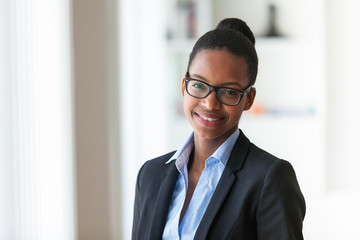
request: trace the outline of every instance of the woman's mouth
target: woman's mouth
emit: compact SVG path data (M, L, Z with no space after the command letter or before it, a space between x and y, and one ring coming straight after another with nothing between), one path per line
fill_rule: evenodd
M213 122L216 121L220 120L220 118L210 118L203 116L198 115L201 117L201 118L207 121Z
M195 113L195 115L197 119L200 123L202 125L208 127L215 127L221 124L224 120L224 118L223 117L211 114L203 114Z

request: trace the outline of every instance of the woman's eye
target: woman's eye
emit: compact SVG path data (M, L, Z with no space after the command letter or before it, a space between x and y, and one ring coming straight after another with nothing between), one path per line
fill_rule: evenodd
M204 84L198 83L194 83L192 86L195 88L201 89L205 88Z
M233 90L227 89L228 90L224 90L223 93L224 95L229 96L234 96L238 95L238 92Z

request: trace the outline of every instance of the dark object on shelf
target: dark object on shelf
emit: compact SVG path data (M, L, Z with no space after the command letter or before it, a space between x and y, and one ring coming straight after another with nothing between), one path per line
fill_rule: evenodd
M268 37L281 37L283 36L279 31L277 27L277 21L276 17L277 13L276 10L277 10L275 5L274 4L270 4L268 7L269 11L269 15L268 28L267 32L265 36Z

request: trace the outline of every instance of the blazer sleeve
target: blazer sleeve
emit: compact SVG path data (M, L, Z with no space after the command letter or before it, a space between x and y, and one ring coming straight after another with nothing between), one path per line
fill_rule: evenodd
M265 178L259 201L257 213L257 224L258 240L303 240L302 230L305 213L305 201L296 178L294 170L289 162L282 160L276 161L269 168Z
M146 163L140 168L137 178L135 192L134 210L133 215L132 235L132 239L137 239L137 233L139 228L140 216L141 211L140 206L141 193L140 188L140 180L142 171Z

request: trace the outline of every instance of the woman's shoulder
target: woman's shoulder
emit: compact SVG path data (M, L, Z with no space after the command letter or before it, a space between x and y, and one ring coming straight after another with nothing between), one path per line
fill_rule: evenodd
M266 162L272 162L280 160L280 158L274 155L266 150L263 149L252 143L251 143L250 147L249 156L250 157L258 159L261 159Z
M143 165L143 168L158 168L167 164L168 164L168 162L175 153L175 151L173 151L162 155L146 161Z
M174 162L168 162L171 158L174 155L175 151L173 151L157 157L146 161L142 166L139 171L139 175L140 175L147 179L146 175L147 176L151 176L155 177L161 175L166 171L166 169Z
M247 163L251 164L256 166L258 170L263 169L264 171L268 171L270 167L271 168L277 166L281 167L281 166L285 167L292 168L291 163L288 161L278 157L259 147L254 144L251 143L251 144L248 155Z

